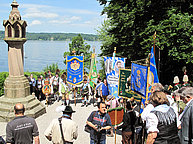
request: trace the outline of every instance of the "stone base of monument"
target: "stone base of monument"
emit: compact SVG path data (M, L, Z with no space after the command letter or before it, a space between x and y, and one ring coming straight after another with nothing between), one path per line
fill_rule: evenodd
M30 117L36 118L41 115L45 113L46 113L46 109L44 105L34 96L36 95L30 95L30 89L29 82L25 76L23 75L19 76L8 76L5 81L4 84L4 96L0 97L0 122L6 122L11 120L15 117L14 112L14 105L18 103L20 103L24 104L25 108L25 115L32 116Z
M25 97L30 95L30 89L29 82L25 76L8 76L5 81L4 84L4 91L5 97L14 98L18 98Z
M24 104L25 108L25 115L27 115L31 117L36 118L41 115L45 113L46 113L46 109L44 105L38 100L37 99L34 95L29 95L29 96L22 98L9 98L4 96L0 97L0 122L7 122L11 120L15 117L14 110L14 105L18 103L20 103Z

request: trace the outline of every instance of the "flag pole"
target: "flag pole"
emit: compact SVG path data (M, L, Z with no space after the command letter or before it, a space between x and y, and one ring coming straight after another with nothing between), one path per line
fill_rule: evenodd
M158 78L160 78L160 48L158 46L159 51L158 49L158 57L157 70ZM156 37L156 30L153 36L154 42L153 46L154 48L154 56L156 56L155 53L156 53L155 49Z
M74 89L74 103L76 107L76 89L75 88L76 84L73 89ZM74 55L75 57L76 55L76 53L75 48L72 52Z
M155 44L156 34L156 30L153 36L154 42L153 46L154 48L154 57L155 55Z
M92 60L95 60L95 46L93 46L93 57L94 59ZM93 107L94 105L94 93L93 95ZM94 90L95 92L95 88L96 88L95 86Z
M116 51L116 47L114 47L113 58L113 62L112 69L114 69L115 63L115 59Z
M117 123L117 109L115 109L115 127ZM116 144L116 128L115 130L115 144Z

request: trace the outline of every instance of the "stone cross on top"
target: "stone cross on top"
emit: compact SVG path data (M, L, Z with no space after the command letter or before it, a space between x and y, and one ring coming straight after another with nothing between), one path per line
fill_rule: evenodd
M3 21L3 25L5 28L5 37L4 39L5 41L8 45L8 58L9 72L9 76L19 76L24 75L24 71L23 66L24 62L23 55L23 45L26 41L26 28L27 24L26 21L22 20L21 21L21 17L20 13L18 9L19 4L14 0L11 5L12 7L12 11L10 12L9 19Z

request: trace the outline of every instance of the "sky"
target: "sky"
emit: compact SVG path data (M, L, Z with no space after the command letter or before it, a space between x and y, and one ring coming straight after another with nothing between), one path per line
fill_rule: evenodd
M105 18L105 16L101 16L101 12L103 8L103 6L101 6L97 0L16 0L19 5L18 9L19 9L22 20L28 21L27 22L27 32L37 32L35 33L44 32L48 32L55 33L53 32L62 33L78 33L93 34L97 34L97 31L103 22ZM0 30L4 30L3 24L3 20L8 20L11 9L12 9L11 4L13 0L0 0Z

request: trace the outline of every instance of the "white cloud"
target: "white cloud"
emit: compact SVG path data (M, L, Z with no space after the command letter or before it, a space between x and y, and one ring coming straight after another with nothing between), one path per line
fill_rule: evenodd
M68 24L72 21L66 20L52 20L50 21L49 22L49 23L56 24Z
M45 5L33 4L21 4L22 9L23 8L28 8L26 9L31 8L51 8L52 6Z
M73 21L80 20L81 20L81 17L75 16L73 16L69 19Z
M22 17L27 18L54 18L58 17L58 14L52 13L38 12L34 12L32 13L27 13Z
M56 24L68 24L72 23L76 21L76 22L81 20L81 17L75 16L71 16L73 17L64 17L60 19L54 20L50 20L49 23Z
M30 26L34 25L38 25L42 24L42 22L38 20L34 20L29 24Z
M92 11L81 9L64 9L64 11L74 14L79 14L92 15L99 15L101 14L93 11Z
M22 16L25 18L55 18L59 16L58 14L53 12L49 12L52 7L50 6L44 5L28 4L24 4L23 7L27 9L25 9L25 14Z

